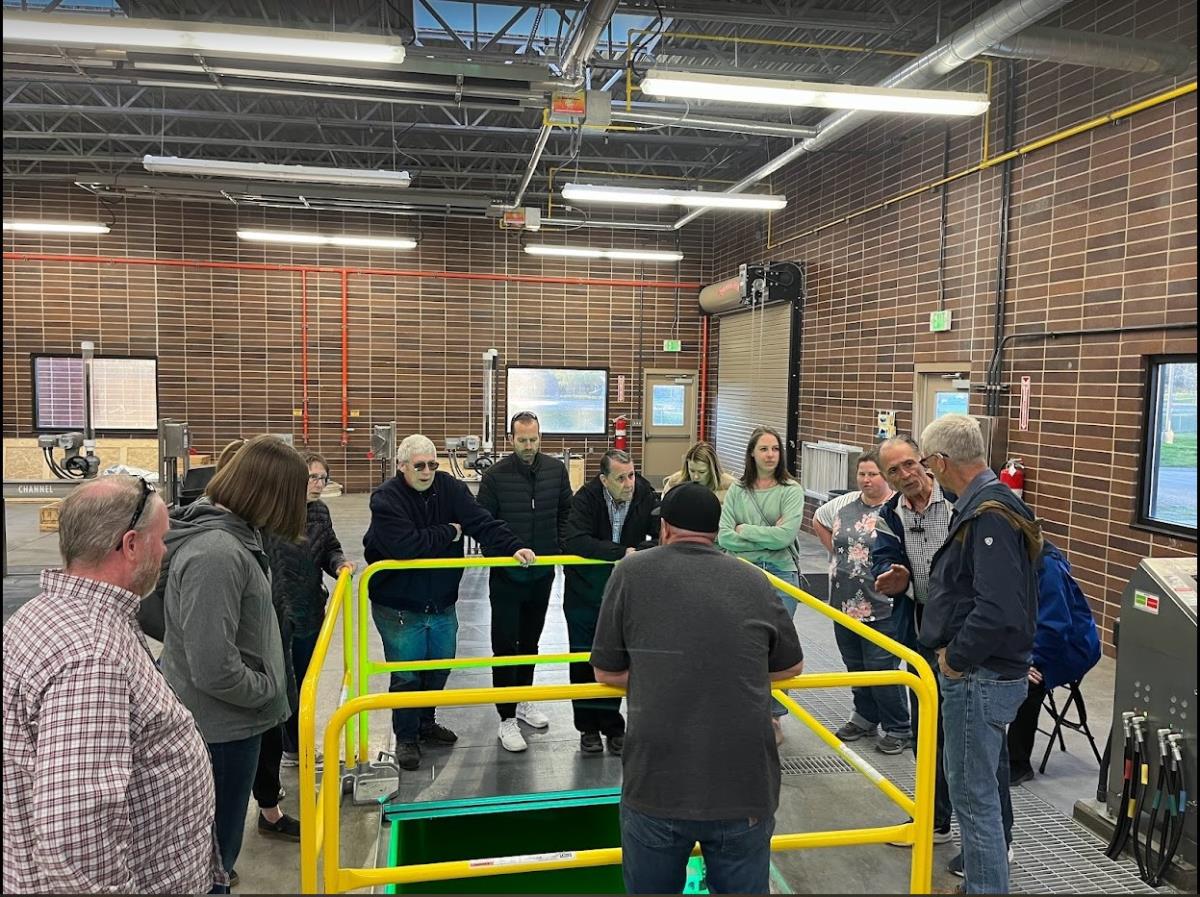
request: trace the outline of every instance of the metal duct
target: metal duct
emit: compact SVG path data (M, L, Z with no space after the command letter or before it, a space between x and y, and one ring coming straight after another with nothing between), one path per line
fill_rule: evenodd
M986 51L986 55L1004 58L1086 66L1146 74L1181 75L1196 67L1195 51L1183 45L1143 40L1114 34L1101 34L1034 26L994 44Z
M673 114L669 112L626 111L623 103L613 103L611 115L612 120L640 124L685 128L730 133L740 133L779 137L790 139L805 139L817 136L817 127L781 123L728 119L702 115L698 116L683 112Z
M1070 0L1006 0L958 30L934 47L878 83L879 87L920 89L930 87L947 74L984 52L989 46L1006 39L1066 5ZM739 193L774 173L806 152L815 152L844 137L879 114L855 110L839 112L825 118L818 125L819 132L816 137L800 142L766 163L731 187L727 192ZM674 223L676 229L683 227L707 210L697 208Z

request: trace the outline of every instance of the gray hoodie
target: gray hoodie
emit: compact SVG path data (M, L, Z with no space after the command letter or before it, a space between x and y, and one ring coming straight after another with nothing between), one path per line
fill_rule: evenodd
M262 734L287 718L289 710L283 649L271 593L268 564L260 533L235 514L212 505L206 497L172 514L160 590L144 602L140 619L148 634L163 640L162 671L184 705L190 710L207 742L224 743Z

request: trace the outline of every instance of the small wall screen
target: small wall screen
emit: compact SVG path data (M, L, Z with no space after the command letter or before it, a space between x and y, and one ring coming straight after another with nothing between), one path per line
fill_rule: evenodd
M537 414L543 435L604 436L608 429L607 406L608 370L602 368L508 367L507 372L507 409L504 424L506 429L514 415L525 410Z

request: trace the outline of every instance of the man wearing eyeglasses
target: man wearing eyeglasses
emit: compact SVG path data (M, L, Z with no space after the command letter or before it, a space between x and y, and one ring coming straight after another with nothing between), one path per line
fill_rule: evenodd
M463 533L476 540L488 555L511 555L525 567L537 561L535 551L523 546L509 527L478 504L464 483L439 469L434 443L426 437L415 433L402 441L397 450L398 474L378 487L370 498L371 522L363 538L366 561L463 557ZM372 615L381 637L387 662L453 658L456 652L458 587L462 576L462 569L390 570L374 575L369 584ZM397 762L402 769L413 770L420 766L420 742L447 745L457 742L457 734L437 723L433 707L416 710L394 710L392 716ZM416 672L392 672L390 691L423 691L444 689L450 671L444 669Z
M143 479L111 475L79 486L61 503L58 538L65 568L42 571L42 592L16 612L3 629L3 890L7 893L204 893L227 887L214 836L215 790L208 750L194 719L157 669L135 617L140 603L158 581L168 523L167 508Z
M526 411L513 415L509 432L514 451L486 470L481 481L477 502L499 520L506 522L522 542L542 555L560 554L573 497L567 468L561 461L540 452L540 423L535 413ZM490 571L491 639L494 657L537 654L554 580L554 566L528 569L494 568ZM511 752L525 751L528 746L518 722L538 730L549 727L549 718L531 702L497 704L500 719L498 737L503 748ZM534 666L497 667L492 672L494 687L528 686L533 684Z

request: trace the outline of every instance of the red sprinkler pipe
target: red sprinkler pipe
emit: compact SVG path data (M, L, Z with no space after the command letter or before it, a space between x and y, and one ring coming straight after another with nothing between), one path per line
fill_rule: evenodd
M341 414L342 430L340 444L345 447L349 442L349 405L348 394L349 372L348 368L349 360L349 342L348 269L342 268L341 273L341 337L342 359L341 386Z
M302 339L301 350L302 404L302 441L307 447L309 440L309 402L308 369L308 345L309 341L308 328L307 287L307 271L301 270L301 335Z
M700 367L699 412L698 432L700 441L705 441L707 397L707 375L708 359L709 317L706 313L702 318L702 333Z

